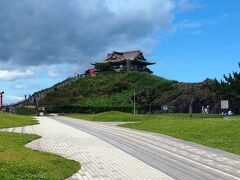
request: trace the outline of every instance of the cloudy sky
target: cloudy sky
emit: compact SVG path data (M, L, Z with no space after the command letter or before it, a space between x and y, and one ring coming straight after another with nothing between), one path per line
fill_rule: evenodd
M93 0L89 1L83 0L0 0L0 89L5 91L5 103L11 103L22 99L25 94L31 94L35 91L48 87L77 73L81 73L92 65L89 63L104 59L106 53L115 50L121 51L141 49L149 60L157 62L152 68L154 74L179 81L192 82L202 81L206 78L221 78L223 74L237 69L237 64L240 60L240 14L239 10L240 4L239 0L112 0Z

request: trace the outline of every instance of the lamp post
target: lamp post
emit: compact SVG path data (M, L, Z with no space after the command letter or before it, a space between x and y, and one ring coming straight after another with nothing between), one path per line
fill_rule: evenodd
M3 100L3 96L4 92L0 92L0 111L2 111Z

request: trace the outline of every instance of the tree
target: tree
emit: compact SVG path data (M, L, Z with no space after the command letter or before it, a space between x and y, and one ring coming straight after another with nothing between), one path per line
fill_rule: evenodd
M224 79L219 81L218 82L215 78L215 85L214 89L219 93L221 94L225 94L232 97L237 98L235 99L240 100L240 72L234 71L236 72L229 73L228 75L224 75ZM240 67L240 62L239 65L238 63L239 67Z
M239 114L240 112L240 72L236 71L233 72L228 74L229 75L224 75L224 77L223 79L219 81L215 79L215 83L214 84L213 89L218 95L222 99L228 99L230 102L230 107L232 111L236 114ZM239 65L240 68L240 62L238 65Z

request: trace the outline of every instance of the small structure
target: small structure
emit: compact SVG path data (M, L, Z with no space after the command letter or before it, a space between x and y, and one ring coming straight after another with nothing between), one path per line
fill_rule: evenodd
M100 62L93 63L94 66L96 66L96 64L103 63L107 63L113 66L114 70L118 72L123 71L145 71L151 73L153 72L146 66L155 64L155 63L147 61L144 56L142 52L139 50L135 50L137 51L133 51L121 52L114 51L111 53L109 53L104 61Z
M221 100L221 109L225 110L229 109L229 100Z
M38 110L38 116L44 116L45 112L45 107L39 107Z
M85 73L85 75L94 76L96 75L97 71L97 69L93 69L95 68L91 69L88 69Z
M232 114L231 110L229 113L229 100L221 100L221 105L222 115L227 115L231 114L232 116Z

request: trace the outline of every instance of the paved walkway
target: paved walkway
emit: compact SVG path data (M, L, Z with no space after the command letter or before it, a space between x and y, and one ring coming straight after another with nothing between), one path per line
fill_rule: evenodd
M137 179L141 180L144 179L148 180L153 179L172 179L165 174L141 161L125 152L106 142L97 137L84 132L80 130L61 123L49 118L45 117L38 117L40 125L22 127L20 128L12 128L2 129L6 131L24 133L35 133L43 137L26 145L29 147L35 149L54 153L70 159L73 159L80 162L82 167L80 171L68 179L82 179L86 180L91 179L125 179L129 180L133 179Z
M139 131L125 128L115 127L110 123L102 123L86 121L66 117L58 116L52 118L60 122L98 137L142 161L160 171L175 179L196 179L203 180L210 179L208 180L219 179L240 179L240 156L225 152L220 150L181 140L164 135L153 133ZM154 179L159 179L157 175Z

